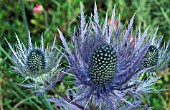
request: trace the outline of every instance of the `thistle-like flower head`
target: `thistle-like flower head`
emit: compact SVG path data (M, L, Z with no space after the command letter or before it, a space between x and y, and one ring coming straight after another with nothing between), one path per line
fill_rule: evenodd
M163 38L163 36L162 36L159 38L156 37L156 34L158 30L158 27L157 30L156 30L154 35L149 37L147 40L148 41L152 44L150 45L144 58L147 59L144 62L144 67L148 68L149 67L153 67L152 71L156 71L155 72L165 69L165 67L169 66L167 65L170 59L170 51L168 49L170 44L170 40L169 39L167 43L163 43L163 45L160 44L163 42L161 42Z
M15 65L11 67L21 76L25 78L25 79L21 85L28 88L34 88L36 93L44 92L47 89L51 88L54 84L55 83L59 81L63 76L58 68L61 59L61 55L58 53L57 52L55 48L55 44L56 38L55 38L53 43L51 47L44 48L43 36L42 38L41 36L41 46L39 47L35 45L32 44L30 35L29 34L28 43L28 48L20 41L17 35L16 36L17 40L17 44L16 49L12 47L12 45L6 40L12 52L12 54L11 56L14 64ZM30 80L32 81L27 81ZM23 83L26 82L28 83Z
M99 22L99 18L96 5L95 3L94 11L94 15L90 17L90 22L86 23L83 10L81 6L80 26L77 31L75 29L72 39L72 44L74 49L73 53L68 46L64 37L62 33L58 29L60 36L61 40L67 54L62 53L67 59L69 63L70 68L73 72L74 78L76 79L77 93L73 95L73 102L76 102L82 106L87 109L92 107L102 109L119 109L128 107L129 109L133 109L141 107L146 107L142 102L140 97L149 93L156 92L156 90L150 87L160 78L158 76L151 74L144 80L140 78L142 73L153 70L151 71L159 70L167 65L168 60L165 63L165 59L169 59L170 54L167 49L169 45L169 43L162 49L160 45L161 39L156 38L157 29L153 37L149 37L147 34L149 27L141 34L140 29L136 31L132 40L127 36L132 36L132 27L134 19L134 16L132 17L128 26L126 30L121 29L120 16L119 18L118 25L116 29L113 27L115 19L115 9L113 10L110 24L108 27L107 22L108 18L107 13L103 27Z

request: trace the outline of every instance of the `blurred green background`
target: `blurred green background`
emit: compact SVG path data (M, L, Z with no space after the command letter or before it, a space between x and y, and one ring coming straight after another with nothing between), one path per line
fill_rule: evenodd
M5 36L13 46L16 42L15 33L16 33L22 41L26 43L26 35L25 31L24 24L22 17L20 1L18 0L0 0L0 110L46 110L46 107L41 103L43 102L34 95L33 91L27 90L17 85L19 83L24 79L20 77L10 68L12 64L9 59L10 51L4 38ZM79 21L80 9L80 0L24 0L25 8L27 19L28 27L30 31L33 41L39 42L42 34L44 35L45 43L50 44L55 36L57 37L57 45L60 45L61 42L58 36L57 27L61 30L67 38L67 40L70 40L70 36L73 31L74 27L78 26ZM170 0L96 0L99 12L100 20L103 21L107 10L110 17L113 7L116 6L116 20L120 14L122 24L123 24L127 27L128 22L135 12L136 13L135 18L134 29L140 26L143 31L148 25L152 25L150 27L149 33L152 34L158 26L159 27L158 36L163 35L165 43L170 37ZM154 110L170 110L170 90L157 94L153 94L149 96L150 100ZM163 71L158 73L158 75L163 76L156 86L160 88L170 88L170 69L168 68ZM84 6L85 15L89 16L93 13L94 1L92 0L81 0ZM64 92L69 85L69 84L66 80L70 77L66 77L62 82L60 82L56 88L61 92ZM43 8L42 12L37 13L33 11L37 4L41 4ZM55 107L54 103L51 105Z

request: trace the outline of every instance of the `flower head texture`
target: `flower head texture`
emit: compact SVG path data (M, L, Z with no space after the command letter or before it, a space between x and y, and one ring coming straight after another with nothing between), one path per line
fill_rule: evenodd
M63 76L58 68L60 64L60 61L62 57L59 53L58 54L55 48L55 44L56 38L55 38L53 43L51 47L44 47L43 37L41 37L41 46L39 47L35 45L37 44L33 45L32 43L30 35L29 34L28 43L28 48L20 41L17 35L16 34L17 42L16 48L13 48L11 44L6 40L12 52L12 54L11 56L14 64L15 65L11 67L21 76L25 79L21 85L27 88L33 88L37 94L39 93L43 93L45 90L50 88L55 85L53 84L57 82L63 77Z
M75 51L71 51L63 35L59 29L59 32L61 41L67 54L63 53L69 63L69 66L73 73L73 75L76 80L76 91L73 95L73 102L77 103L85 109L89 109L93 108L103 110L114 110L126 108L127 109L147 108L149 106L143 102L143 98L146 98L147 94L154 92L159 92L151 86L161 77L159 77L151 72L155 72L156 72L166 67L168 62L170 58L170 53L168 50L169 42L162 47L160 45L162 38L157 38L157 29L153 36L147 35L149 27L141 34L140 29L139 29L133 34L132 27L134 20L134 15L131 19L126 30L121 28L120 17L119 18L118 24L116 29L113 27L115 19L115 9L113 9L111 20L109 25L107 25L108 19L108 15L106 14L104 25L100 25L98 13L96 3L94 9L94 15L90 17L90 21L86 23L82 6L81 7L80 26L79 24L78 30L75 30L72 36L72 44ZM53 102L59 103L60 100L60 105L65 107L68 105L68 109L70 109L76 105L71 106L71 104L66 101L62 100L54 99ZM141 79L141 75L147 72L150 72L146 79ZM133 36L132 40L128 36Z

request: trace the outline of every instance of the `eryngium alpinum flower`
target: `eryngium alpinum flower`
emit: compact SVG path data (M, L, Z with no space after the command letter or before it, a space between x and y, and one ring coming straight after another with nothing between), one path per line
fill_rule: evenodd
M115 18L115 9L113 10L111 18L111 22L109 26L107 25L108 19L108 15L106 14L105 21L103 25L99 25L99 18L96 5L95 4L94 11L94 15L90 17L90 21L86 23L83 10L81 5L81 10L80 25L77 32L76 29L72 37L72 44L74 49L73 53L70 48L69 48L63 35L59 29L60 38L67 54L63 53L69 63L71 69L76 80L76 90L77 92L73 94L73 98L72 102L79 104L79 105L85 109L91 109L93 108L102 110L123 109L134 109L147 108L149 103L143 102L144 96L147 101L147 93L158 92L152 85L160 78L155 74L151 73L159 70L164 68L169 60L169 56L170 54L167 49L169 45L169 42L161 48L160 45L162 38L156 38L157 29L153 36L150 36L147 34L149 27L141 34L140 29L138 29L135 34L132 30L132 27L134 19L134 16L132 17L128 26L126 30L121 29L120 16L119 19L116 31L113 26ZM67 104L67 101L60 101L66 104L59 104L70 109L76 105ZM145 79L140 78L146 72L150 72ZM133 40L129 40L128 36L132 36L132 32L134 36ZM59 100L51 100L58 103ZM132 42L136 42L133 47Z
M60 54L56 52L55 45L56 37L51 47L48 47L44 48L43 36L42 38L41 36L41 46L39 47L35 45L35 46L32 44L30 35L29 34L28 43L28 48L20 41L17 35L16 34L17 42L16 49L13 48L10 43L6 40L12 52L12 54L11 56L14 64L15 65L11 67L21 76L24 77L24 81L20 85L25 87L28 88L33 88L37 94L45 92L46 89L49 89L63 77L63 76L58 68L61 59L61 55L58 55Z

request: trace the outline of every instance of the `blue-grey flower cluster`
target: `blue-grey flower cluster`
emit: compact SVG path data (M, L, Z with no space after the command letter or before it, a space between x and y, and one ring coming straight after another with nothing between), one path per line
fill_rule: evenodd
M113 10L110 25L108 25L108 15L106 14L105 22L100 26L98 13L96 4L95 3L94 11L94 15L90 17L90 21L86 23L83 10L81 5L81 10L80 25L78 29L79 30L75 30L72 36L72 43L74 51L69 48L63 35L58 29L59 35L65 50L68 53L64 54L65 58L69 61L69 66L76 80L76 92L72 96L72 101L78 104L85 109L115 110L125 108L130 110L132 109L149 108L149 102L144 104L143 98L146 97L148 93L160 92L151 86L160 78L154 73L161 70L166 67L170 58L170 53L168 49L170 41L162 47L161 46L162 37L157 37L157 29L152 37L147 34L149 27L149 25L143 33L141 33L139 28L135 33L132 31L132 27L134 20L134 16L132 17L128 26L126 30L121 28L120 17L119 18L118 25L116 29L113 28L115 17L115 9ZM75 106L74 104L70 105L67 101L62 101L59 107L69 107L66 109L70 109ZM50 99L54 102L58 103L60 101L57 99ZM147 73L147 77L143 79L142 75ZM132 39L128 38L133 35Z
M61 80L64 75L65 74L61 74L61 70L58 69L59 65L60 67L60 63L62 56L58 53L57 53L55 44L56 40L56 37L51 47L46 47L45 49L44 45L43 36L41 38L41 46L39 47L35 45L35 47L32 43L30 35L29 34L28 43L28 48L20 41L17 35L16 34L17 44L16 48L13 48L11 44L6 40L12 52L12 57L14 65L14 66L11 67L21 76L24 77L24 81L20 85L30 89L35 89L35 91L37 94L41 94L45 92L45 90L52 88L52 86L59 81Z
M74 80L75 88L69 89L66 95L61 95L58 91L59 98L52 98L48 101L55 102L60 109L77 110L121 110L128 109L126 110L139 109L150 109L149 101L147 95L150 93L162 91L154 88L154 85L159 78L155 73L166 68L170 59L170 51L168 50L170 41L161 45L163 36L161 37L157 37L158 28L155 32L153 36L148 35L149 25L143 33L138 28L135 33L133 30L134 15L131 19L128 25L127 29L123 29L119 18L117 28L113 27L115 19L115 7L113 10L110 24L108 24L108 15L106 12L106 17L103 24L100 23L96 3L94 9L94 15L90 16L90 21L86 22L82 6L81 7L80 25L77 30L75 28L73 35L71 36L72 40L73 52L69 47L61 31L58 29L60 38L64 47L64 53L55 47L55 38L51 47L44 48L43 36L41 39L41 47L32 44L30 35L28 39L28 48L21 42L17 36L17 45L15 50L7 40L7 42L12 52L12 57L14 64L12 67L15 71L25 78L25 79L21 85L28 88L33 88L37 94L44 93L48 89L53 88L55 84L63 78L65 74L69 74L73 76ZM66 69L68 72L59 70L60 63L62 56L56 51L58 50L67 60L69 65Z

